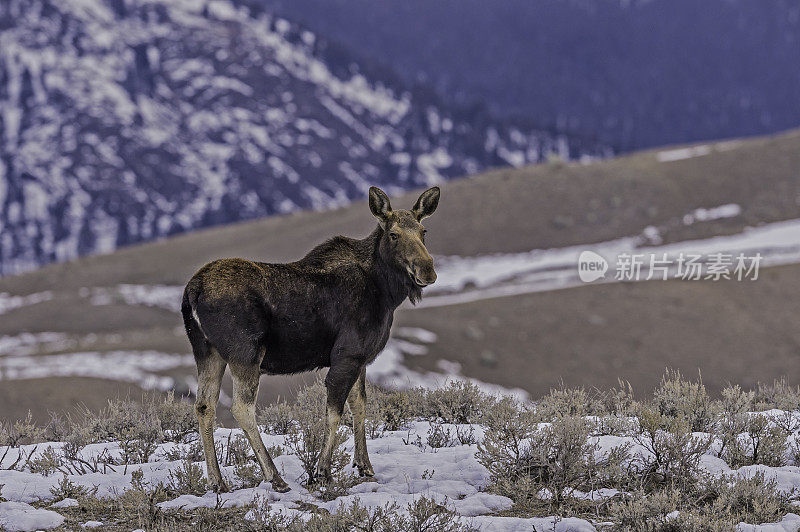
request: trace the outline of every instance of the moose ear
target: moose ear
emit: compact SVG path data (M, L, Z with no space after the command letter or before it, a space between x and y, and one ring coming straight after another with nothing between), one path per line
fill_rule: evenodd
M434 186L421 194L412 209L412 211L419 222L424 218L432 215L436 209L438 205L440 197L440 191L439 187Z
M375 217L382 221L385 221L392 210L388 196L380 189L374 186L369 188L369 206L372 213Z

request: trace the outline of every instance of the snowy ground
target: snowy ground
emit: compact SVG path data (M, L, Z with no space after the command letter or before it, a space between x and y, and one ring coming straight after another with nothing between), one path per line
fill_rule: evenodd
M421 497L432 499L456 512L461 520L485 531L528 531L532 530L591 531L603 528L583 519L533 518L504 517L493 515L513 507L511 499L484 491L489 482L488 472L475 458L477 444L437 448L413 444L418 434L424 442L431 425L427 422L412 422L405 431L387 432L381 437L368 440L368 446L376 477L372 480L358 484L345 495L327 503L319 499L302 484L304 475L299 461L294 455L286 454L276 457L275 462L292 489L287 494L274 493L266 482L254 488L238 489L220 496L225 507L248 505L257 499L269 501L269 511L308 517L308 503L332 511L357 499L366 507L379 507L394 501L401 507ZM71 499L55 501L50 491L64 478L60 473L45 476L28 471L6 470L17 458L17 451L12 449L0 464L0 482L3 496L8 502L0 503L0 525L9 530L31 530L52 528L61 524L63 517L57 512L77 503ZM165 443L160 445L148 463L109 467L106 472L67 476L74 484L97 490L97 496L115 498L131 487L132 473L142 471L145 481L152 484L169 480L170 471L183 466L181 461L168 461L164 455L176 447L190 444ZM800 466L779 467L751 466L733 470L721 459L707 453L701 460L702 467L713 475L730 474L747 478L759 472L777 481L778 489L790 493L800 487ZM163 508L182 508L215 507L218 503L216 494L209 492L202 496L182 495L159 504ZM798 530L800 517L789 513L780 524L740 525L739 530L757 532ZM597 453L602 454L623 443L632 444L632 455L649 453L631 438L616 436L591 437L600 444ZM104 453L118 459L121 453L119 443L91 444L81 451L81 458L87 461ZM616 490L601 490L595 493L575 495L595 500L615 495ZM238 429L217 429L215 437L218 442L240 433ZM261 434L266 446L284 444L284 436ZM38 444L34 454L39 455L49 447L60 449L63 443ZM224 467L223 472L231 485L236 485L232 467ZM476 441L483 438L483 427L474 425ZM343 446L352 453L352 436ZM24 453L30 453L34 446L23 446ZM454 430L456 425L444 425L447 430ZM0 447L0 457L6 448Z

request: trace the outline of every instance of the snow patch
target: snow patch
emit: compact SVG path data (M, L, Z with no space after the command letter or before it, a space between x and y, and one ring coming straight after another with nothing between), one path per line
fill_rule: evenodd
M43 529L50 529L58 527L64 522L65 518L54 511L42 509L38 509L26 503L22 502L8 501L10 502L0 502L0 528L9 532L25 531L25 532Z
M24 307L51 300L53 297L52 291L44 291L22 296L11 295L7 293L0 293L0 315L4 314L10 311Z
M683 221L684 225L690 225L696 222L701 222L710 221L718 219L735 217L741 214L742 210L738 204L727 204L712 208L698 208L683 217Z
M656 157L659 162L670 162L703 156L711 153L711 146L705 145L691 147L657 152Z
M174 387L175 379L160 373L178 368L195 367L194 356L187 354L171 354L154 351L121 351L99 352L94 351L35 356L0 357L0 381L11 380L41 379L51 377L86 377L132 383L144 389L166 391Z
M438 366L443 372L423 372L410 369L405 364L405 356L417 356L427 354L427 349L424 345L391 338L374 362L367 367L367 376L370 381L383 386L396 389L406 389L418 386L429 389L435 389L446 386L450 381L459 381L470 382L486 393L493 395L509 396L521 401L526 401L530 398L528 392L518 388L509 389L498 385L484 382L461 374L461 365L454 361L438 360ZM426 343L435 342L435 333L417 328L411 330L411 334ZM399 335L409 330L404 331L400 328Z

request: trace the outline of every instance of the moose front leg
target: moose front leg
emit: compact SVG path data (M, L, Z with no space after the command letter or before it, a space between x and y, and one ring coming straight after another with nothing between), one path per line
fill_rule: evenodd
M369 460L366 443L365 419L366 401L366 394L365 373L366 367L362 367L357 380L352 388L348 397L348 402L353 418L354 443L355 444L353 465L357 468L360 476L365 476L370 477L374 476L374 471Z
M359 376L361 365L352 360L344 360L339 363L331 366L325 380L327 391L326 415L327 419L327 432L325 442L313 477L328 480L332 480L331 467L332 456L337 444L337 434L345 403L352 388Z

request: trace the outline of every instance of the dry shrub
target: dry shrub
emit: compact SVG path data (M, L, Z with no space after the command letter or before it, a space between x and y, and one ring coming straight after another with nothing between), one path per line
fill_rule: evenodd
M601 392L596 400L601 404L606 413L618 416L627 417L635 416L638 406L633 393L633 389L630 383L619 379L617 388L612 388L606 392Z
M776 481L772 479L766 479L762 471L749 478L735 478L731 476L725 476L715 479L710 479L704 489L714 499L709 513L730 516L731 522L743 522L755 524L780 521L788 508L788 501L786 496L778 491Z
M680 418L688 421L690 430L696 432L708 432L712 430L715 416L715 403L710 399L699 375L697 382L690 382L683 379L679 371L667 369L658 388L654 392L654 404L662 416L670 418Z
M404 511L395 503L389 503L381 507L369 508L363 506L359 500L355 499L348 505L342 505L333 513L322 512L316 513L307 521L296 517L289 517L284 514L270 514L268 501L260 501L251 513L257 530L296 532L328 532L349 531L372 532L477 532L475 528L458 520L453 512L430 499L422 497L407 505Z
M383 430L390 431L397 431L403 429L411 419L412 415L410 401L408 395L404 392L391 391L377 394L377 401L370 401L368 398L368 411L370 402L378 405L378 419L383 423Z
M478 452L475 458L488 469L493 483L512 482L522 478L530 477L534 466L529 441L539 429L535 414L510 399L505 398L500 400L486 416L487 429L483 441L478 444Z
M62 478L56 486L49 488L54 501L58 501L67 498L72 498L76 499L86 497L94 492L87 487L74 484L65 473Z
M787 434L783 428L769 420L768 416L761 414L745 414L740 428L737 423L735 430L742 428L743 434L735 433L727 433L723 439L726 444L721 457L733 468L749 465L760 464L775 467L785 465L788 451Z
M763 474L756 474L751 478L745 479L723 476L719 478L705 477L697 491L684 491L675 487L667 487L653 492L635 491L609 505L607 517L614 523L614 530L628 532L683 532L687 531L708 532L731 532L741 522L756 524L779 521L788 509L788 501L786 496L777 491L775 482L765 480Z
M385 431L397 431L403 429L412 417L411 404L407 393L403 391L388 391L367 382L367 399L365 415L365 425L367 437L371 439L382 437Z
M699 478L699 459L709 448L714 438L693 435L691 431L691 422L680 415L674 417L663 415L654 405L642 405L637 416L640 433L633 438L649 452L637 458L640 473L640 484L647 488L664 484L686 491L693 489Z
M293 425L293 409L286 401L282 400L269 405L259 411L258 418L258 423L264 427L266 431L273 434L282 435L288 434L291 430Z
M630 383L620 380L618 387L605 392L598 393L594 399L596 411L592 430L594 435L608 435L625 436L633 434L637 428L635 420L635 416L640 405L635 401Z
M198 428L196 414L193 405L187 401L175 398L174 392L170 391L163 398L155 395L145 400L145 408L154 410L163 431L165 440L179 443L183 443L197 438L197 432Z
M300 391L293 405L293 414L295 421L285 440L286 447L299 458L309 484L313 484L315 467L321 455L327 434L327 419L326 406L327 390L320 379L316 382ZM349 461L349 457L340 446L345 442L347 433L345 427L340 427L336 434L335 448L331 462L331 474L335 476L342 471Z
M790 386L785 376L775 380L770 384L759 383L755 396L754 403L757 409L762 410L776 408L781 410L790 411L800 410L800 386Z
M21 446L27 444L31 444L39 442L44 433L44 429L39 427L33 422L31 413L29 411L26 418L12 422L0 422L0 447L6 447L0 453L0 466L4 469L24 469L32 458L35 450L35 447L26 453Z
M704 514L691 507L686 505L684 494L678 488L669 488L650 493L639 491L631 493L617 501L613 501L608 508L608 518L614 523L613 530L620 532L731 532L735 527L725 516Z
M49 445L43 452L29 461L28 467L30 472L40 474L46 477L62 468L64 462L62 453L58 452Z
M92 412L84 408L79 410L77 416L72 418L73 429L67 441L79 447L92 443L118 440L122 451L122 464L147 462L158 445L164 441L164 433L157 411L152 402L136 402L125 398L125 400L109 400L106 407L98 412ZM73 455L78 454L70 450Z
M171 494L175 496L182 494L201 495L208 491L208 486L204 474L203 467L197 464L188 461L184 461L179 468L174 469L170 471L166 487Z
M539 416L541 421L549 421L555 418L563 416L586 416L592 414L605 412L598 412L598 405L592 404L594 402L584 388L567 388L563 386L557 389L552 389L547 396L544 397L536 403L536 411Z
M193 462L199 462L204 461L204 457L202 443L198 440L189 444L177 445L165 451L164 456L167 461L172 461L187 460Z
M542 488L548 490L552 498L550 503L560 509L576 490L588 491L602 487L611 487L619 478L624 463L628 458L628 446L619 447L599 458L599 445L589 440L591 424L585 419L573 416L559 416L551 424L541 425L535 421L538 416L509 400L502 400L494 407L483 442L479 443L476 458L490 473L493 491L509 497L519 504L529 504L536 499Z
M458 424L475 423L480 421L484 412L494 403L494 398L484 393L474 383L457 380L451 380L444 386L434 390L427 391L425 399L427 418L433 421L437 420L446 423Z

